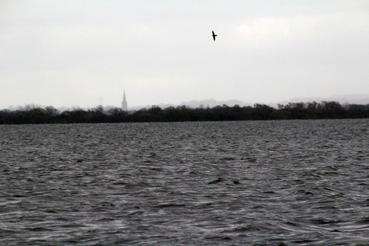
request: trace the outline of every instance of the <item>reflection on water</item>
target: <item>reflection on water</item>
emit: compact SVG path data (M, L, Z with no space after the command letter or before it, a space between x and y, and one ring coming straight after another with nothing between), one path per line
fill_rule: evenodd
M251 244L325 244L346 244L367 243L369 239L369 120L330 120L326 121L294 121L124 124L40 125L0 126L0 245L26 245L79 244L85 245L134 244L185 245L198 244L218 245Z

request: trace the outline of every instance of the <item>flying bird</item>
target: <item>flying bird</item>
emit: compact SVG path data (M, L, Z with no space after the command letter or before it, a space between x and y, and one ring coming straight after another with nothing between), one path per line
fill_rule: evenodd
M216 41L216 38L218 35L214 33L216 32L212 31L212 36L214 41Z

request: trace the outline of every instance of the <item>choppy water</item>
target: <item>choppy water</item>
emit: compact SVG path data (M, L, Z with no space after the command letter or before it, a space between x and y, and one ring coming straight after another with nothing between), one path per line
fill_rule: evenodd
M113 244L164 245L362 245L369 245L369 120L331 120L326 121L293 121L126 124L36 125L12 126L0 126L0 245L109 245Z

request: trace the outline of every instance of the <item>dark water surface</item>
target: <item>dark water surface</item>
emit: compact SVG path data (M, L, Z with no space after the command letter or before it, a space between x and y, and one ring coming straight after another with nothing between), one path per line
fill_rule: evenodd
M292 121L128 124L39 125L0 126L0 245L110 245L114 244L159 245L369 245L369 120L329 120L323 121Z

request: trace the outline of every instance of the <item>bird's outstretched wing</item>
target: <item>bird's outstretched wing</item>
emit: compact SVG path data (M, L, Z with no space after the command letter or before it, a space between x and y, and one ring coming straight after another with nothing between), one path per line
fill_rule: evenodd
M216 41L216 38L218 35L214 33L216 32L212 31L212 36L214 41Z

